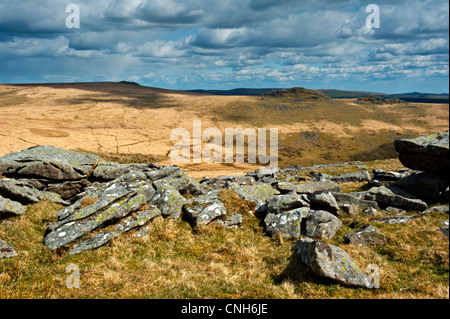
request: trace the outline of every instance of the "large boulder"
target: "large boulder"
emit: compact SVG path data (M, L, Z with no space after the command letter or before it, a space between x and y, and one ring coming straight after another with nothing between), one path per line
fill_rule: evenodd
M39 146L6 155L0 159L0 175L28 178L42 178L50 180L56 180L61 181L82 179L89 173L96 162L100 160L98 156L69 151L51 146Z
M365 199L375 201L383 205L387 206L391 206L403 208L407 208L420 211L426 210L428 206L426 203L421 200L416 198L410 194L403 190L393 187L386 187L382 186L370 189L365 195Z
M323 241L306 238L301 238L294 246L295 252L298 256L302 264L307 266L318 276L331 279L347 286L368 288L370 284L369 278L365 273L361 271L355 263L343 250L336 246L330 245Z
M309 207L309 200L306 195L290 194L285 195L278 195L270 198L266 200L267 210L267 214L279 214L283 212L292 210L298 208L305 207Z
M271 236L279 234L284 238L289 240L294 239L298 239L302 232L302 220L307 217L310 209L307 207L300 208L278 214L274 214L270 213L265 216L264 222L266 226L266 232Z
M449 185L449 180L447 174L439 174L420 172L416 172L411 174L400 179L391 185L391 186L402 189L409 193L415 197L424 201L428 204L432 204L445 201L445 191Z
M205 195L194 198L189 200L184 204L183 209L186 215L187 219L191 221L194 226L207 225L218 218L226 215L227 211L224 205L218 198L220 191L214 191Z
M254 202L258 205L264 205L267 199L280 194L280 192L267 184L247 185L241 185L234 183L227 183L226 188L232 190L238 194L242 198L246 200Z
M413 139L402 139L394 141L396 150L399 154L399 159L404 166L416 170L434 173L449 173L449 131L448 131L427 136L424 136Z

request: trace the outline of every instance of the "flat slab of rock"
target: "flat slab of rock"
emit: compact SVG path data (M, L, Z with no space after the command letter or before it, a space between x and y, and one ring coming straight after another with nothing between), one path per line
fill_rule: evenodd
M17 254L13 247L9 244L0 240L0 258L11 258L17 256Z
M344 205L351 205L353 204L359 207L366 208L371 208L378 209L379 207L377 202L372 200L366 200L361 198L361 196L364 197L365 193L360 196L353 195L351 192L350 194L344 193L333 193L334 198L335 198L338 205L341 209Z
M118 237L119 235L118 233L112 232L104 232L94 235L94 236L79 243L75 245L74 246L69 253L69 255L75 255L88 250L92 250L100 247L106 244L113 239Z
M374 221L389 224L403 224L415 219L423 217L420 215L416 215L418 216L399 216L380 218L370 219L370 221Z
M322 182L313 182L302 184L294 184L283 182L277 183L277 188L282 192L291 192L293 191L299 194L306 194L310 195L318 193L331 192L331 193L338 192L343 192L340 186L332 182L328 181L324 181Z
M39 146L6 155L0 159L0 174L6 176L18 176L28 178L43 178L51 180L76 180L81 179L88 174L96 162L100 160L99 156L69 151L51 146Z
M255 178L254 178L250 176L219 176L221 177L208 178L206 177L201 180L200 184L207 186L215 190L217 190L222 189L226 187L227 183L234 183L238 185L254 185L255 183Z
M21 215L25 213L26 209L26 207L21 204L21 203L10 200L11 199L3 198L0 194L0 220Z
M267 199L280 194L280 192L267 184L249 185L240 185L233 183L229 183L226 187L231 190L235 192L242 198L246 200L252 201L259 205L265 204Z
M278 195L270 198L266 200L267 210L267 214L279 214L283 212L292 210L297 208L306 207L310 206L308 197L302 193L302 195L296 194L289 194L285 195Z
M362 182L366 182L372 179L368 171L363 171L361 172L357 172L345 174L340 175L331 177L331 181L338 183Z
M161 211L155 206L152 206L145 210L139 211L124 219L118 224L115 227L115 232L120 233L127 232L135 228L143 226L155 218L161 215Z
M344 241L345 239L346 244L352 244L362 246L377 246L385 244L388 240L386 236L379 231L378 229L371 225L367 225L359 229L344 236Z
M448 131L427 136L424 136L413 139L403 139L394 141L396 150L399 154L399 159L402 163L405 166L412 169L426 172L437 173L449 173L449 161L450 157L449 148L449 131Z
M312 207L316 210L325 210L330 212L336 216L339 216L340 214L339 210L340 208L334 196L329 192L324 192L326 193L313 194L310 198Z
M310 268L318 276L334 280L341 284L353 287L359 287L368 288L370 284L368 276L360 270L353 260L339 247L331 245L319 240L314 240L307 238L301 238L294 246L295 252L299 257L302 263Z
M388 187L380 186L382 187L371 188L365 195L365 199L375 201L382 204L396 207L413 209L414 210L422 211L427 209L428 205L420 199L416 199L415 197L403 190L392 187L386 188Z

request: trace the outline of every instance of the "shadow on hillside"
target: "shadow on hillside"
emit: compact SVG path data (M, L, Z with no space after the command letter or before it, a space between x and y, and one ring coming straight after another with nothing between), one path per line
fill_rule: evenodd
M25 87L47 87L57 89L76 89L86 91L88 94L75 98L65 98L61 99L61 103L74 105L81 104L115 103L130 107L141 108L165 108L178 106L172 98L167 94L201 95L197 93L161 89L141 86L137 84L129 82L94 82L92 83L62 83L28 84L17 84L14 86Z

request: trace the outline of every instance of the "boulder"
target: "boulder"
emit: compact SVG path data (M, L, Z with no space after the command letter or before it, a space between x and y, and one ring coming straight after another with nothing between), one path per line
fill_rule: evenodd
M380 169L374 169L373 172L374 177L373 178L380 181L396 181L404 177L407 173L408 172L400 172L388 171Z
M98 156L69 151L51 146L40 146L9 154L0 159L0 175L29 178L42 178L50 180L55 180L62 181L83 179L89 173L96 162L100 160Z
M226 184L229 183L234 183L238 185L253 185L255 184L255 180L253 177L249 176L222 176L218 177L210 178L206 177L201 180L200 184L211 188L215 190L221 189L225 188Z
M322 209L330 212L336 216L340 216L339 209L340 209L338 204L335 198L330 192L325 192L327 193L312 194L310 198L312 207L317 210L321 210Z
M330 279L336 281L341 284L353 287L361 287L365 288L369 287L370 283L369 277L365 273L361 271L352 259L339 247L327 244L323 241L306 238L301 238L294 246L295 253L299 258L301 263L309 267L313 273L321 277Z
M413 139L402 139L394 141L396 150L399 154L399 159L404 166L415 170L434 173L449 173L449 131L448 131L427 136L424 136Z
M97 179L102 180L109 181L114 180L125 174L129 173L133 171L138 172L142 172L143 174L147 173L149 174L155 170L161 169L158 165L154 164L122 164L110 162L103 162L98 163L93 171L92 176Z
M282 192L295 192L299 194L306 194L310 195L318 193L331 192L343 192L340 186L332 182L328 181L324 181L322 182L313 182L302 184L294 184L282 182L277 183L276 188Z
M304 235L311 238L318 239L332 239L335 235L342 225L342 223L337 217L326 211L318 211L310 210L306 218L305 229Z
M11 199L3 198L0 194L0 220L4 219L21 215L25 213L26 209L26 207L21 204L21 203L10 200Z
M65 205L69 205L70 203L62 199L58 194L50 192L42 191L38 190L25 180L17 180L6 178L2 178L4 179L0 179L0 195L8 198L15 201L19 202L24 205L33 204L38 202L43 199L47 199L60 204Z
M222 220L223 219L216 219L217 223L225 227L226 228L234 228L238 227L242 224L243 220L243 216L240 214L234 214L236 215L229 216Z
M393 187L388 187L380 186L382 187L371 188L365 195L366 200L372 200L384 205L388 206L388 205L396 207L405 208L422 211L427 209L428 205L420 199L416 199L415 197L400 189Z
M278 195L270 198L266 200L267 210L267 214L278 214L298 208L305 207L309 207L309 198L305 195L291 194L286 195Z
M363 171L361 172L357 172L340 175L336 176L332 176L331 179L332 182L340 183L361 182L367 182L371 179L370 175L368 171Z
M183 207L187 200L181 195L179 191L170 185L164 184L159 187L156 193L152 199L151 198L150 204L157 206L160 210L163 216L168 216L174 220L178 220L181 216Z
M232 190L238 194L242 198L246 200L252 201L259 205L265 204L267 199L280 194L280 192L267 184L249 185L240 185L233 183L228 183L225 188Z
M202 195L207 193L206 188L196 181L191 177L187 175L183 172L179 173L173 174L172 175L158 180L153 182L153 185L158 189L165 185L169 185L175 188L180 194L187 195Z
M271 236L279 234L284 238L289 240L293 239L297 239L300 237L302 230L302 222L303 218L307 217L309 212L309 208L305 207L300 208L278 214L274 214L270 213L265 217L264 221L266 228L266 232Z
M227 211L223 203L218 199L219 191L214 191L206 195L197 197L189 200L184 204L183 209L185 213L187 218L193 223L194 227L201 225L207 225L216 219L227 214Z
M364 192L360 194L350 193L334 193L332 194L336 201L339 207L341 207L341 208L346 205L351 205L353 204L359 207L364 208L371 208L378 209L378 203L375 201L362 199L365 197L366 192Z
M362 246L377 246L385 244L388 240L386 236L379 231L378 229L371 225L367 225L359 229L344 236L345 244L352 244Z
M449 184L449 180L447 175L443 174L439 174L420 172L415 172L411 174L398 180L390 186L402 189L409 193L415 197L424 201L429 204L441 202L445 200L445 195L444 193Z

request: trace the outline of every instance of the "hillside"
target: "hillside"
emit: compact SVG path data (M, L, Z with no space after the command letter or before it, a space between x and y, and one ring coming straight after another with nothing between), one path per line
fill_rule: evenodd
M224 134L225 128L278 128L279 134L280 167L296 164L305 166L326 163L396 157L392 141L403 136L413 137L447 130L449 125L448 104L428 104L410 103L406 105L357 105L353 99L314 98L323 94L313 90L306 100L287 94L272 94L260 96L219 96L146 87L131 83L70 83L65 84L46 84L0 85L0 106L2 114L0 121L0 156L37 145L52 145L66 149L83 151L104 155L113 160L124 162L151 161L170 164L169 153L176 141L170 141L170 133L176 128L185 128L192 133L193 119L202 120L202 129L217 128ZM183 169L200 178L208 173L212 176L246 172L259 165L235 164L182 164Z

